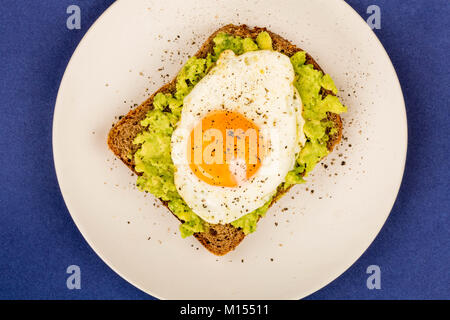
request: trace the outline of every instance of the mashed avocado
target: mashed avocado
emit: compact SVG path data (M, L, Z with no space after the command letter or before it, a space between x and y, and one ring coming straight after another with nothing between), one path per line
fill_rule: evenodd
M253 232L256 230L256 226L259 219L259 218L264 216L268 209L272 200L271 198L264 206L259 208L252 212L230 223L232 225L237 228L241 228L245 234L248 234Z
M176 82L176 91L173 95L160 93L155 95L153 103L154 107L140 123L144 130L135 138L134 143L140 145L139 150L134 154L135 170L141 174L137 180L137 185L140 190L151 193L166 202L171 211L183 222L180 226L180 231L183 238L206 230L208 224L192 211L178 193L174 181L174 167L171 157L171 136L180 117L184 98L192 89L207 73L224 50L232 50L235 54L239 55L249 51L262 50L273 50L271 36L266 32L261 32L256 39L236 37L223 33L218 34L214 39L213 54L209 54L205 59L193 57L188 60L178 75ZM320 92L322 88L337 94L336 86L330 76L314 69L311 64L306 64L306 52L298 52L290 58L295 72L295 79L294 84L299 92L304 106L303 115L305 119L304 132L307 138L307 142L299 154L296 163L295 168L288 173L282 188L286 188L292 185L304 182L303 177L307 175L324 156L328 154L327 143L330 134L334 133L333 123L327 120L327 112L340 113L345 112L347 108L342 105L337 97L329 95L323 98ZM271 199L262 207L232 222L233 226L241 228L245 234L255 231L257 222L261 216L264 216L271 202Z
M329 153L327 146L330 134L334 134L335 130L333 122L327 120L327 113L330 112L338 114L348 111L346 107L342 105L337 97L332 95L328 95L323 98L321 92L321 88L337 93L337 89L333 81L329 75L324 75L321 71L315 70L312 64L305 64L306 60L306 54L303 50L294 54L291 58L291 62L295 72L295 77L294 84L298 91L301 97L303 105L303 116L305 120L304 131L307 141L305 145L302 149L297 159L295 168L288 174L289 180L286 180L284 187L288 187L293 184L296 180L303 181L302 177L307 175L323 157Z
M272 40L269 34L265 31L259 33L256 39L258 46L261 50L273 50L272 44Z
M152 193L155 196L167 202L170 209L184 223L180 225L181 236L186 237L198 232L204 232L206 223L200 217L194 214L177 192L174 182L174 166L171 157L171 136L180 117L184 98L208 71L212 65L212 58L210 54L206 59L190 58L184 66L177 77L175 95L159 93L155 95L153 102L154 107L140 123L144 130L137 135L133 143L141 146L134 155L135 167L136 172L141 173L137 180L137 185L140 190Z

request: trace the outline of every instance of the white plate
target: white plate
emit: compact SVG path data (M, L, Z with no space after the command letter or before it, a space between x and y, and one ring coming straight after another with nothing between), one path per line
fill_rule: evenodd
M121 0L112 5L91 28L76 50L66 70L58 95L54 116L53 139L55 165L59 183L67 206L76 224L89 244L110 267L135 286L156 297L167 299L297 299L313 293L337 277L356 261L371 243L384 223L393 205L402 179L407 145L407 130L404 103L398 79L389 58L379 41L364 21L343 0L255 1L229 0L216 2L211 0L175 1ZM350 111L343 116L345 140L326 161L328 168L319 165L308 179L308 183L296 187L273 207L259 224L257 232L249 235L235 251L223 257L217 257L207 252L194 238L182 239L178 232L178 221L150 195L146 196L134 187L135 179L130 172L107 148L106 137L115 117L126 113L134 103L139 104L152 92L174 76L189 54L193 54L210 33L227 23L265 26L308 51L334 79L341 91L340 96Z

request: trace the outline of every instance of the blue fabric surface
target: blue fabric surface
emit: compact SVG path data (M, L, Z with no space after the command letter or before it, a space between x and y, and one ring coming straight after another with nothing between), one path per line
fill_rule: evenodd
M2 112L0 118L0 180L2 184L0 194L0 298L13 299L147 299L152 298L132 286L107 267L87 244L74 224L66 208L59 189L53 165L51 138L53 110L59 84L66 66L75 48L88 28L113 1L109 0L57 0L35 1L3 0L0 12L0 104ZM450 47L450 2L446 0L412 0L408 1L376 0L349 0L349 4L365 19L367 6L374 4L379 5L382 12L382 29L376 31L396 67L406 101L409 130L409 145L405 175L397 201L386 224L372 245L356 263L334 282L312 295L307 299L419 299L450 298L449 171L449 122L450 80L448 62ZM72 32L66 28L66 8L72 4L80 5L82 12L82 30ZM66 267L73 264L80 265L82 272L82 290L68 290L66 286ZM380 266L382 274L382 290L368 290L366 286L366 267L374 264Z

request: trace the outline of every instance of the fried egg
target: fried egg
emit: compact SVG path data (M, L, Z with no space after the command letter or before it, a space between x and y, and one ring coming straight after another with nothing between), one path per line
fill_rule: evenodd
M172 158L175 168L174 181L178 192L192 210L207 222L224 224L229 223L263 206L276 192L277 188L284 180L288 172L294 168L296 156L305 142L303 131L302 105L300 97L293 84L294 72L291 62L286 55L270 50L251 51L237 56L230 50L226 50L220 56L215 65L184 99L180 121L172 136Z

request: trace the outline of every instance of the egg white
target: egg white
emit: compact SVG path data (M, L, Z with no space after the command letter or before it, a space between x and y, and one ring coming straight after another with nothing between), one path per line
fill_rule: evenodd
M172 159L176 168L174 177L177 190L190 208L203 219L210 223L229 223L263 206L273 195L278 187L284 180L287 173L294 167L296 156L305 142L303 131L302 105L300 97L293 85L294 70L288 57L275 51L264 50L249 52L236 56L230 49L222 53L216 64L202 80L198 83L184 100L181 118L172 136ZM236 187L213 186L199 179L192 171L187 161L189 136L195 125L208 114L216 110L225 110L239 112L258 126L261 133L270 138L270 150L263 160L259 169L253 176Z

